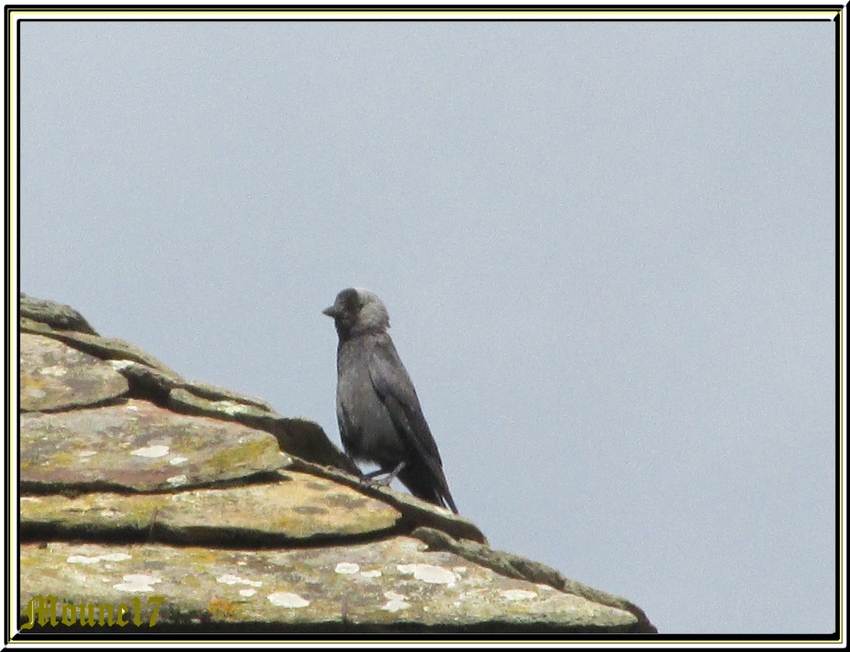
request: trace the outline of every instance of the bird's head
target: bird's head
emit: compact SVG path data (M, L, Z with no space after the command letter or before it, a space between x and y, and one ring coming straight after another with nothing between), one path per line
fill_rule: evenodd
M386 308L380 298L372 292L363 288L349 288L342 291L336 296L335 303L321 312L335 319L335 325L340 337L346 337L370 330L376 330L383 331L389 328L389 320Z

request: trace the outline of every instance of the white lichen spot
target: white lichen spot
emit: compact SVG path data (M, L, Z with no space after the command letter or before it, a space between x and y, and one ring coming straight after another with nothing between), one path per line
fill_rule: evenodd
M240 584L255 587L259 587L264 583L260 581L254 581L236 576L232 574L227 574L217 578L216 582L231 585Z
M23 496L19 498L21 502L26 502L41 503L42 501L40 498L27 496Z
M289 608L302 608L306 607L311 603L297 594L285 592L277 592L269 595L268 600L273 604L277 606Z
M251 597L256 594L256 590L254 589L240 589L239 592L240 596L247 597Z
M115 590L134 593L137 592L153 592L152 585L163 581L157 577L141 574L129 574L122 577L125 582L112 586Z
M127 405L126 408L127 410L132 411L138 411L139 409L139 407L135 405Z
M355 563L347 562L339 562L335 568L335 572L341 574L353 574L357 573L360 569L359 565Z
M381 609L393 612L408 608L411 606L407 601L406 596L390 591L383 594L388 601Z
M180 486L184 485L188 483L188 477L184 474L180 474L182 475L173 476L166 479L166 482L172 486Z
M536 587L541 590L548 591L555 591L558 590L549 585L543 584L535 584Z
M361 576L369 578L375 578L383 576L381 570L371 570L369 571L362 571L360 574Z
M58 377L61 377L67 374L68 369L62 366L56 365L48 367L43 368L38 372L43 375Z
M456 566L452 568L452 570L456 575L463 575L467 572L468 568L463 566Z
M132 361L124 359L119 360L112 360L108 361L111 366L117 371L123 371L132 367L135 363Z
M96 563L100 561L100 557L88 557L84 555L71 555L66 560L67 563L80 564L91 564Z
M437 584L444 584L450 586L454 584L457 578L453 572L444 568L427 564L409 564L405 565L397 565L398 570L403 573L408 574L412 573L415 579L428 583Z
M131 451L131 455L150 458L156 458L166 456L169 452L169 447L165 445L151 445L153 446L144 447Z
M177 466L182 465L188 462L188 458L180 456L175 456L170 459L169 462L170 465Z
M86 450L78 453L78 457L83 458L87 458L93 456L97 454L97 451Z
M104 561L116 562L131 559L131 555L124 553L111 553L92 557L84 555L75 555L69 556L66 560L67 563L82 564L92 564Z
M527 600L537 598L537 593L530 591L518 589L512 589L500 591L500 595L504 598L511 601Z
M111 553L100 555L100 559L105 560L103 561L117 562L131 559L133 556L125 553L115 552L117 553Z
M220 410L227 414L231 416L235 416L241 414L245 412L245 407L239 404L235 403L231 401L218 401L214 403Z

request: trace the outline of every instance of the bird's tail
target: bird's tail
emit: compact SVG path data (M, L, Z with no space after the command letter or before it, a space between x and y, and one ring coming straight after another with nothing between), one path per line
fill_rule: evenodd
M447 482L442 472L439 477L435 477L431 470L424 466L405 467L398 475L398 479L407 487L411 494L423 500L442 507L446 507L456 514L458 510L449 490Z

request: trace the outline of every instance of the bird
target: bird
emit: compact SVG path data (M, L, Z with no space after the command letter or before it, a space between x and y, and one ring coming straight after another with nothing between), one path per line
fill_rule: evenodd
M389 316L383 301L368 289L351 287L338 292L333 304L321 312L333 318L338 336L336 411L341 440L347 454L355 460L376 463L380 469L362 476L368 480L383 474L389 474L382 484L389 484L396 476L415 497L459 513L449 489L436 443L425 418L415 389L389 334Z

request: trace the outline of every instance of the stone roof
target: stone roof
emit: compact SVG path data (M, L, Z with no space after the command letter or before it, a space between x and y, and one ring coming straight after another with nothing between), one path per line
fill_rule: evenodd
M20 295L20 623L24 632L213 632L497 632L628 633L656 631L640 609L628 601L567 579L550 567L489 547L483 533L469 520L403 493L363 481L351 461L334 446L317 423L278 415L265 401L199 382L188 381L145 352L124 341L102 337L71 307ZM119 629L112 620L120 617L131 625Z

